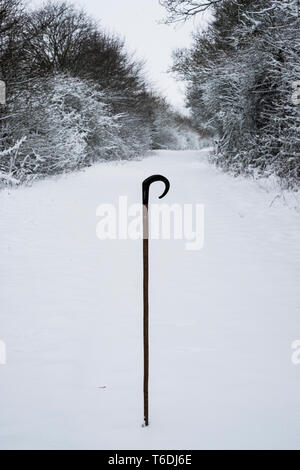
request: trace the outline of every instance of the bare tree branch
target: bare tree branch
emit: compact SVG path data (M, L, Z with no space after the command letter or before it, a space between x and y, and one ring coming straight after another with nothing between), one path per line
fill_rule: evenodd
M167 10L168 14L167 18L165 19L165 23L169 24L174 23L182 22L186 21L200 13L205 11L214 6L221 3L224 0L159 0L160 4Z

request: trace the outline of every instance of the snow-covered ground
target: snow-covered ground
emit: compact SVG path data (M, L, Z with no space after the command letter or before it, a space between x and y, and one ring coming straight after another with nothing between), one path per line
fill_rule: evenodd
M33 187L0 192L0 249L1 263L0 286L0 338L7 344L7 366L0 366L0 449L13 449L121 449L300 448L300 366L292 364L292 342L300 338L300 214L277 199L275 190L266 191L255 182L223 174L207 163L205 150L200 152L158 152L139 162L102 164L79 173L40 182ZM142 179L159 172L170 179L171 189L164 202L175 203L204 203L206 208L205 245L202 251L185 251L184 241L151 241L151 329L150 428L142 428L142 247L140 241L99 241L96 236L96 207L103 202L117 202L119 195L127 195L131 202L140 202ZM156 203L161 186L151 186L151 200Z

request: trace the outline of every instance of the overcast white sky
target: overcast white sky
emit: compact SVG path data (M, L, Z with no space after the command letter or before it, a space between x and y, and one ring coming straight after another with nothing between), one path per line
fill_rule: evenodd
M184 106L183 85L176 82L174 78L166 73L172 63L172 52L174 48L183 47L188 46L191 42L191 33L195 28L195 24L191 22L175 27L157 23L165 16L165 9L160 6L158 0L74 0L70 2L83 8L94 18L98 20L103 27L126 38L126 42L130 51L135 51L137 56L146 60L147 75L150 80L161 93L176 107L182 109ZM44 2L38 0L33 0L32 5L39 5Z

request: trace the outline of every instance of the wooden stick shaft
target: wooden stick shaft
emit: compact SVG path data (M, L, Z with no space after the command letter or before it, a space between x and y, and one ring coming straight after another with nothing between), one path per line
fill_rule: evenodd
M170 188L170 183L168 179L161 175L153 175L143 181L142 188L143 212L143 299L144 303L143 322L144 358L144 422L145 426L149 426L149 217L148 213L149 199L149 189L151 184L158 181L163 182L165 186L165 189L163 193L158 199L162 199L168 192Z
M143 208L143 269L144 267L143 277L144 308L143 327L144 349L144 422L145 426L149 426L149 230L148 209L148 205L144 205Z

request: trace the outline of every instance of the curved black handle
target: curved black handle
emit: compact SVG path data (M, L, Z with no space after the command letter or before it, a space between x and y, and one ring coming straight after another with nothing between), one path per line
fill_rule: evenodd
M165 189L163 193L159 198L160 199L161 199L166 196L169 191L170 187L170 183L168 179L165 177L161 175L154 175L150 177L143 181L142 189L143 187L143 205L148 205L149 201L149 189L151 184L158 181L163 182L165 185Z

